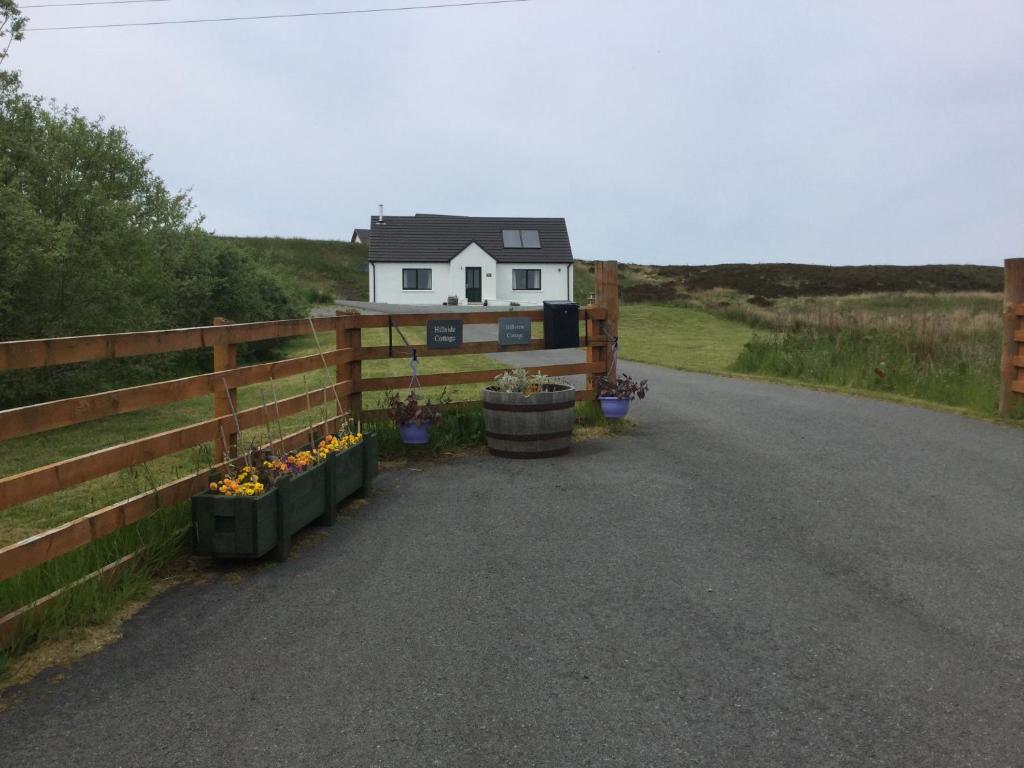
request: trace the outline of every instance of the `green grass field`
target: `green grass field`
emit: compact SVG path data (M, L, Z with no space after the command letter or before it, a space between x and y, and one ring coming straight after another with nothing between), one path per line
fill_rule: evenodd
M620 307L620 358L685 370L716 373L725 372L735 361L753 332L747 325L717 317L707 312L689 307L637 304Z
M686 304L659 305L649 304L623 305L621 313L621 357L686 370L759 376L891 399L902 399L951 407L989 419L997 413L1001 340L1000 295L982 292L861 294L852 296L785 298L767 303L751 303L735 291L717 290L693 296Z
M888 397L900 397L954 407L982 417L993 417L997 413L1002 339L1001 300L997 294L965 293L961 294L896 294L787 300L768 307L746 307L740 310L758 330L732 368L736 372L768 376ZM737 310L726 310L730 316L737 316Z

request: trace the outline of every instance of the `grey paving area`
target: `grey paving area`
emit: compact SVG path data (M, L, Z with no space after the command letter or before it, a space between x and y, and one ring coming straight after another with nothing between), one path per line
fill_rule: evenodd
M0 715L0 764L10 766L1024 766L1024 518L1020 504L1024 433L946 414L804 390L627 365L629 372L651 378L653 397L636 408L637 428L629 435L582 443L565 459L517 463L478 455L384 473L370 502L281 565L244 566L240 581L215 571L207 584L180 587L160 597L126 625L124 639L68 669L59 683L44 677L18 691L14 707Z

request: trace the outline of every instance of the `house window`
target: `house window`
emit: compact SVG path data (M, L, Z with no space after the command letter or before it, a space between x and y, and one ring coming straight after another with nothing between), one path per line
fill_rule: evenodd
M541 248L538 230L502 230L503 244L505 248Z
M513 290L541 290L541 269L513 269Z
M403 290L432 290L432 269L419 269L405 268L402 270L403 284Z

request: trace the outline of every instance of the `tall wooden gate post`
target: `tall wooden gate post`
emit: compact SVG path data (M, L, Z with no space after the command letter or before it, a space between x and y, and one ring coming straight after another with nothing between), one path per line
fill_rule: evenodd
M342 402L351 417L358 419L362 410L362 395L361 391L362 363L358 356L362 346L362 329L351 319L357 315L339 309L336 313L336 349L343 349L348 348L352 351L348 362L339 362L336 367L336 381L338 385L348 381L352 381L352 391Z
M1024 359L1021 355L1021 343L1024 339L1024 258L1008 259L1004 262L1004 340L1001 370L1001 387L999 403L999 413L1006 416L1017 406L1024 403L1024 379L1019 376L1024 372Z
M611 348L612 339L618 335L619 307L618 267L617 261L600 261L595 264L594 280L596 305L606 308L606 320L602 322L588 320L587 334L591 338L596 338L602 335L602 330L606 328L607 334L606 346L589 346L587 352L587 363L602 362L610 377L614 378L617 372ZM595 389L595 380L603 374L588 374L588 389Z
M238 437L233 419L227 419L227 425L223 431L223 440L219 435L215 442L214 456L218 464L238 455L237 445ZM214 415L218 418L232 415L233 410L237 413L237 389L229 389L225 387L224 380L216 383L214 390ZM213 367L215 372L223 372L237 367L237 346L233 344L213 346ZM222 317L217 317L212 321L215 326L227 325L231 322ZM230 455L225 455L226 451L225 441Z

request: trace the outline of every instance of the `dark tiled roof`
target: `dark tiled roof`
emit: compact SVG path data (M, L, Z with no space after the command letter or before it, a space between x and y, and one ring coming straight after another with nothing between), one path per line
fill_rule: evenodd
M427 214L418 214L414 216L385 216L382 221L377 217L372 218L369 260L375 262L448 262L474 241L499 262L534 263L571 263L573 257L565 220L561 218L511 218L450 216ZM505 248L503 242L502 231L507 229L538 230L541 248Z
M371 237L371 229L357 229L359 228L353 230L351 242L356 242L358 237L359 241L364 244L369 244Z

